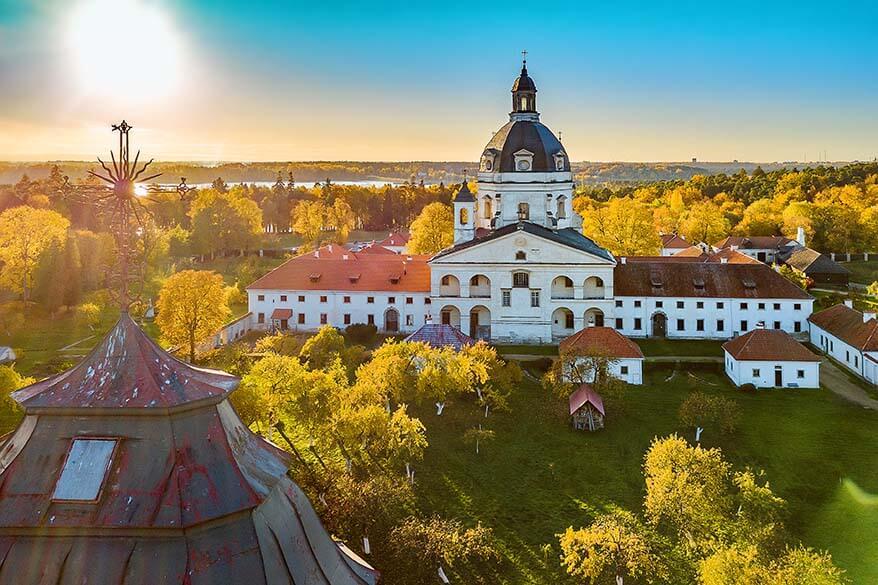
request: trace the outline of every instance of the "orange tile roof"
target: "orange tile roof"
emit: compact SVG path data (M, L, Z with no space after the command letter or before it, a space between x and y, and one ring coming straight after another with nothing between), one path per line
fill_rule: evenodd
M587 327L559 342L561 351L574 349L587 353L593 353L618 358L631 358L635 359L645 357L637 344L614 329L607 327Z
M784 236L729 236L713 246L718 249L734 246L746 249L778 249L796 241Z
M872 318L865 322L863 313L843 304L838 304L809 316L808 320L812 323L850 345L864 351L878 351L878 319Z
M722 344L722 348L737 360L754 361L793 361L814 362L820 360L819 356L813 353L783 330L756 329Z
M246 290L308 290L382 292L430 292L430 271L427 262L428 256L422 255L355 253L336 245L329 245L309 253L294 257L249 285Z
M690 247L690 243L680 236L676 234L661 234L661 246L664 248L677 248L682 249Z
M408 242L410 238L409 234L402 232L391 232L385 239L378 243L378 245L383 246L405 246Z
M683 249L678 252L674 253L673 256L678 258L683 257L708 257L701 248L693 245Z
M734 264L758 264L762 263L758 260L731 248L724 248L707 257L705 261L710 262L721 263L722 259L726 259L727 263Z

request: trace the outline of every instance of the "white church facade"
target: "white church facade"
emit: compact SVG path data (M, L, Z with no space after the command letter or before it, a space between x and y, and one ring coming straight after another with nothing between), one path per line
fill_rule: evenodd
M336 250L332 267L320 270L319 253L297 257L248 287L251 313L264 316L257 327L271 327L268 314L284 315L295 328L309 329L328 324L342 328L352 323L372 323L388 333L410 333L430 319L453 325L471 337L502 343L554 343L587 326L607 326L631 337L663 336L684 338L729 339L760 326L806 336L814 299L763 263L704 262L695 257L659 257L617 258L582 233L582 219L572 207L574 182L569 157L561 142L541 121L536 106L537 89L524 64L512 88L513 105L509 120L482 150L476 195L464 180L454 199L454 244L430 258L400 256L398 262L381 261L381 276L348 278L379 266L352 252L341 260ZM321 311L321 301L308 303L307 298L337 298L372 297L373 303L342 303L341 309ZM267 286L274 299L306 298L301 308L309 313L299 317L294 306L267 305ZM388 297L394 302L385 307L375 307L374 299ZM398 306L401 299L413 306Z

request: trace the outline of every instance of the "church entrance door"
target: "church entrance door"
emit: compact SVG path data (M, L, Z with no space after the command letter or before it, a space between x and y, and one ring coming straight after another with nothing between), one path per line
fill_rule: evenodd
M662 313L657 313L652 316L652 336L662 338L666 337L667 331L667 320L666 316Z

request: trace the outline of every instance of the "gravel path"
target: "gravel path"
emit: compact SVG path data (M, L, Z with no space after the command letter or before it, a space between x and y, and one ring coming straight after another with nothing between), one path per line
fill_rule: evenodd
M823 360L820 365L820 379L821 385L844 399L869 409L878 410L878 400L871 398L865 390L850 379L848 375L832 362L828 360Z

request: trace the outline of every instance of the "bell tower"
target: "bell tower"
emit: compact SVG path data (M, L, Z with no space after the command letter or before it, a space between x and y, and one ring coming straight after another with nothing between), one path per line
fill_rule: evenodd
M537 111L536 98L537 89L533 80L528 74L526 57L527 51L522 51L522 68L519 76L515 81L512 88L512 111L510 114L510 119L538 119L539 116Z
M468 187L467 177L465 176L460 188L454 198L454 244L472 240L475 236L475 199Z

